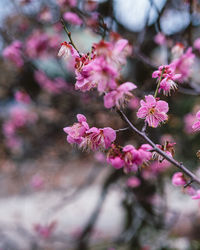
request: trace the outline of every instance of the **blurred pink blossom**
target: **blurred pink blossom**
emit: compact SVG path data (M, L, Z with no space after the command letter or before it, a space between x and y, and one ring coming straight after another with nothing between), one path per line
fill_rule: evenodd
M183 186L187 183L185 178L182 172L178 172L174 174L172 178L172 184L176 186Z
M22 91L18 91L20 90L16 91L15 96L15 100L19 102L26 103L24 104L29 104L31 101L30 97L26 92Z
M69 11L65 13L64 13L63 17L65 21L69 22L70 24L77 25L81 25L83 22L81 18L75 13L73 12L69 12Z
M194 42L193 47L194 45L194 48L198 50L200 53L200 38L197 38Z
M15 64L16 66L20 68L21 67L24 65L24 62L22 54L22 43L19 41L17 40L15 41L10 45L5 48L4 49L2 53L3 57L9 60Z
M164 45L166 42L166 38L164 34L160 32L159 33L158 32L154 38L155 43L157 43L159 45Z
M128 186L132 188L136 188L136 187L140 186L141 182L140 179L134 176L133 176L129 178L128 177L127 184Z

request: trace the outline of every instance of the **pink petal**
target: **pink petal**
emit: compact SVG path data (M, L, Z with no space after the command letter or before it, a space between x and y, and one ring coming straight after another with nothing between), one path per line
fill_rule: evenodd
M77 118L78 122L82 123L80 122L86 122L87 120L85 116L81 114L77 114Z
M168 103L164 101L158 101L156 105L156 107L160 112L164 112L167 113L169 109Z
M137 86L131 82L126 82L122 84L121 84L118 89L118 90L123 91L125 92L130 91L137 88Z
M104 106L107 108L111 108L115 106L115 97L117 93L116 91L112 91L108 93L104 96Z
M156 99L151 95L147 95L149 96L145 96L145 99L148 104L152 106L156 104Z

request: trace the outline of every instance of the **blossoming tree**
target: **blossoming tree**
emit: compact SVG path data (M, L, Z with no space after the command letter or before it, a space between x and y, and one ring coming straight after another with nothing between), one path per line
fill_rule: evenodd
M152 221L154 228L165 222L157 221L159 214L153 211L156 206L155 198L159 193L162 197L164 182L163 176L168 175L172 187L186 194L188 202L200 199L200 178L198 174L198 169L190 166L198 162L199 153L196 142L200 128L200 109L198 96L200 92L199 86L198 75L195 65L199 66L200 39L195 33L200 22L193 20L193 16L199 14L199 2L194 0L190 1L179 0L190 17L189 23L181 30L177 30L171 34L167 34L161 26L166 14L175 9L181 11L176 3L168 1L159 9L154 0L149 2L149 11L142 31L138 32L131 31L119 21L114 12L115 1L106 1L102 2L90 0L81 1L71 0L58 0L51 3L41 4L35 19L37 29L29 31L28 26L33 22L32 17L22 9L34 1L29 0L14 4L22 10L17 29L26 32L23 36L7 38L7 34L3 36L4 46L2 54L3 58L15 68L19 75L27 67L31 68L31 74L37 87L25 85L19 86L13 91L12 97L17 105L9 109L8 116L3 117L2 129L6 150L15 155L26 146L24 136L19 131L36 126L52 114L51 122L61 132L61 124L67 136L67 144L77 145L75 152L84 151L86 155L95 154L96 160L111 170L102 185L100 200L86 225L78 236L76 248L81 250L89 249L89 240L94 230L95 224L111 185L118 184L124 192L124 198L123 205L127 215L123 233L111 242L118 250L121 243L130 249L152 249L142 243L141 232ZM37 223L34 227L35 232L46 240L51 237L56 227L56 221L44 226ZM86 49L82 46L76 33L88 29L95 37L96 41L90 42ZM44 179L36 174L32 180L32 186L39 191L44 188ZM44 70L44 65L50 61L57 65L56 72L52 77L48 71L50 65ZM158 14L152 25L149 22L151 9L155 9ZM45 105L50 107L52 102L55 113L49 112L46 116L42 109ZM91 118L98 113L103 113L103 122ZM191 147L191 153L188 161L184 155L183 151ZM141 217L137 223L137 206L141 212ZM65 97L69 100L68 108L60 103L65 103ZM186 95L188 99L189 107L181 108L187 103ZM189 144L183 148L184 141ZM197 158L194 152L193 144L197 153ZM160 52L166 54L163 59ZM195 100L190 95L197 96ZM52 11L55 10L55 18Z

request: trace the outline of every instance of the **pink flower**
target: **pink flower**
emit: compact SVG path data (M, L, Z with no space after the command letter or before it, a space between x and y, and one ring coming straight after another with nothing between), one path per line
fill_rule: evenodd
M34 73L34 77L41 87L47 91L52 94L59 94L68 89L67 83L61 78L60 77L54 78L52 81L44 72L40 71L35 71Z
M159 93L162 89L165 96L166 95L170 94L171 89L172 90L176 90L177 88L177 86L175 82L174 81L178 80L181 76L181 74L176 74L175 71L175 65L173 64L169 64L171 65L160 66L158 70L154 71L152 75L153 78L160 78L162 74L162 79L160 83L159 91Z
M83 137L88 129L89 131L89 126L87 122L87 120L85 116L81 114L78 114L77 117L78 123L76 123L72 126L70 127L66 127L63 129L65 133L67 133L68 134L67 139L67 141L71 144L75 143L79 144L83 141Z
M161 82L159 88L159 93L162 89L164 95L168 96L169 95L170 95L171 90L175 91L177 89L177 85L173 80L166 78L164 78Z
M185 189L186 193L191 196L195 195L196 194L196 190L191 186L187 186Z
M115 157L111 157L107 158L108 165L109 164L111 164L114 168L119 169L123 167L124 165L125 164L123 159L119 156L113 156Z
M89 90L92 88L97 87L98 91L101 93L110 89L114 89L117 85L115 80L119 75L116 69L110 65L105 61L103 57L99 57L101 58L94 59L89 61L90 62L86 61L89 60L86 58L84 63L85 65L81 67L81 71L77 70L76 73L76 81L77 79L75 86L76 89L79 89L84 92Z
M199 199L200 199L200 189L198 190L197 190L195 195L192 196L192 199L196 199L194 200Z
M152 162L150 166L149 165L149 169L152 175L153 173L154 177L155 175L160 173L166 171L171 164L171 163L166 160L161 161L163 162L157 161Z
M105 163L106 160L105 155L104 153L100 152L96 152L94 155L95 160L100 163Z
M78 123L73 124L73 126L63 128L64 132L68 134L67 139L67 140L70 144L74 143L79 144L79 147L85 149L89 149L93 151L100 149L106 149L111 146L112 142L116 139L116 131L109 127L99 129L95 127L89 128L86 118L84 115L79 114L77 115Z
M14 127L16 128L20 128L28 124L30 124L34 123L37 119L37 114L30 110L22 106L16 106L12 108L10 112L10 121L12 121Z
M150 151L152 148L153 147L148 144L142 144L138 150L139 154L140 152L140 157L141 157L143 162L145 162L149 161L152 157L152 153Z
M147 122L149 126L156 128L162 122L163 122L167 121L168 117L166 113L169 111L168 103L164 101L158 101L151 95L147 95L149 96L145 96L145 101L141 100L140 104L141 106L138 111L137 113L137 117L143 119Z
M112 165L114 168L118 169L122 168L125 164L123 157L123 153L121 149L121 147L119 147L114 144L113 145L112 143L111 148L108 152L107 157L107 163Z
M127 40L125 39L120 39L115 42L111 43L112 42L106 42L103 40L102 40L97 44L93 44L95 51L96 55L101 57L103 56L105 61L110 65L111 65L117 69L120 70L121 66L126 63L126 57L132 53L132 47L129 45Z
M31 100L30 97L26 92L22 91L16 91L15 95L15 99L16 101L24 103L29 104Z
M29 57L33 58L37 58L40 56L42 56L47 55L47 51L49 39L48 35L46 33L42 32L39 30L35 30L28 38L26 42L26 53L27 53Z
M117 89L107 93L104 97L104 106L107 108L111 108L115 106L119 108L124 105L125 102L133 96L131 92L130 91L138 87L134 84L130 82L126 82L122 84L117 88Z
M157 43L159 45L164 45L166 42L166 38L164 34L160 32L159 33L158 32L154 38L155 43Z
M62 44L61 42L61 47L58 53L59 58L60 57L63 57L65 59L69 57L71 54L72 56L77 54L77 53L73 47L69 43L65 42L63 42Z
M187 183L185 178L182 172L178 172L174 174L172 178L172 184L176 186L183 186Z
M152 78L160 78L162 74L162 78L164 79L167 78L167 79L175 81L176 80L180 78L182 76L179 74L175 73L175 66L172 62L171 64L162 66L159 67L158 70L154 71L152 75Z
M199 52L200 50L200 38L198 38L194 41L194 45L193 43L195 50L196 48Z
M100 149L106 149L110 147L113 141L114 142L116 138L116 132L112 128L108 127L101 129L95 128L97 127L92 127L86 131L86 135L84 136L82 141L80 145L81 148L86 149L90 149L93 151Z
M46 8L43 8L39 14L39 17L38 17L41 21L50 22L52 19L52 14L49 8L45 7Z
M17 40L15 41L10 45L4 49L2 54L4 55L2 56L6 58L15 64L16 66L20 68L21 67L24 65L24 61L22 55L22 43L19 41Z
M127 184L128 186L132 188L136 188L136 187L140 186L141 182L140 179L134 176L133 176L129 178L128 177Z
M133 97L135 98L132 98L129 102L128 106L129 108L134 110L139 108L140 104L140 101L138 97Z
M195 122L192 126L193 131L199 131L200 129L200 111L198 111L196 115L196 118L199 120Z
M178 74L181 74L181 77L178 79L177 80L181 83L182 83L188 79L191 74L192 64L193 66L195 56L192 52L192 48L188 48L186 52L180 56L181 57L177 59L172 62L175 68L175 72Z
M66 14L65 12L63 16L64 20L65 20L70 23L74 25L81 25L83 22L77 14L72 12L66 12Z
M139 166L144 162L150 159L150 157L149 157L151 154L152 153L145 151L150 149L148 146L152 147L149 145L145 144L141 146L139 150L135 149L135 147L131 145L128 145L123 148L124 155L124 159L123 157L125 164L124 169L126 173L128 173L132 171L137 171L138 167Z

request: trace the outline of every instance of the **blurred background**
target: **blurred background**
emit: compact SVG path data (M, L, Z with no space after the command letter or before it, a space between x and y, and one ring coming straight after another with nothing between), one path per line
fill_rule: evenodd
M181 43L185 50L192 45L195 55L195 60L192 67L192 72L184 81L176 92L165 99L170 103L169 122L158 129L148 129L148 133L155 143L161 143L166 139L175 143L175 158L183 162L191 170L200 176L200 164L196 153L200 147L199 134L193 134L191 128L200 105L200 52L194 48L194 40L200 37L200 2L196 0L49 0L0 0L0 125L0 250L83 250L87 249L118 250L134 249L151 250L163 249L200 250L200 213L198 201L191 200L184 190L171 184L171 176L178 170L168 164L164 166L153 163L129 183L131 175L127 175L107 164L105 152L84 152L67 143L63 128L76 122L76 113L84 114L91 126L104 127L109 126L117 130L126 126L115 111L106 109L103 105L103 98L95 91L83 93L74 89L75 77L72 57L66 61L57 57L61 42L69 40L59 20L63 17L75 43L81 52L85 53L91 50L92 44L99 42L104 35L108 40L111 33L118 34L129 41L133 48L133 53L123 69L123 78L138 85L137 97L130 101L125 112L139 129L143 123L136 119L136 112L139 106L139 101L145 94L152 93L156 87L155 80L150 76L159 66L170 62L170 52L172 47ZM130 131L118 132L117 142L121 145L131 144L139 147L143 141ZM65 17L68 12L74 13L80 18L74 21Z

